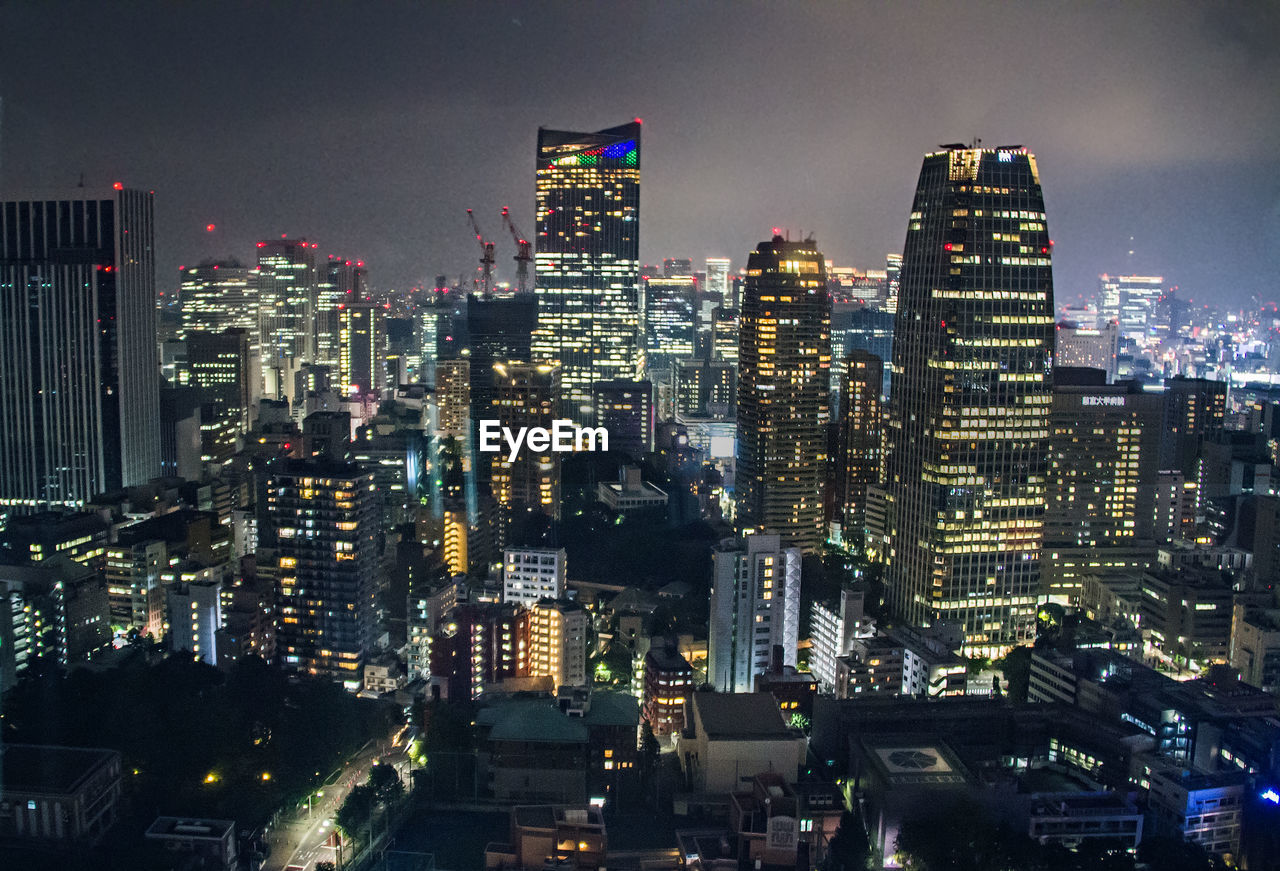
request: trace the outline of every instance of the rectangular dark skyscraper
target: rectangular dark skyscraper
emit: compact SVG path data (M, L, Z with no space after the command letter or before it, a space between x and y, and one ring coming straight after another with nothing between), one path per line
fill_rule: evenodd
M72 198L0 203L0 510L27 511L46 507L77 506L101 492L148 481L160 473L158 353L156 340L153 196L149 193L117 187L89 198L79 189Z
M531 343L534 362L559 364L563 406L577 421L589 420L592 402L591 385L597 381L638 379L643 369L639 291L639 195L641 126L639 121L592 133L539 129L537 178L536 291L538 299L538 326Z
M1050 244L1035 158L1019 146L996 150L947 146L925 158L914 200L903 257L893 353L893 372L886 460L886 494L891 545L885 577L887 601L900 618L916 625L955 620L963 626L967 654L992 657L1031 637L1039 583L1048 454L1053 308Z

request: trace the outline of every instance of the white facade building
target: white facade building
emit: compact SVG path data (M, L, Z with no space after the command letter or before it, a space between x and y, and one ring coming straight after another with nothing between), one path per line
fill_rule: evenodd
M796 666L800 597L801 552L799 548L782 548L779 535L755 533L742 538L725 540L713 553L713 575L710 602L710 633L708 659L708 680L720 692L753 692L755 677L769 669L772 646L781 645L784 665Z
M503 572L503 601L530 607L543 598L558 599L564 596L566 553L564 549L534 548L509 548L504 551Z

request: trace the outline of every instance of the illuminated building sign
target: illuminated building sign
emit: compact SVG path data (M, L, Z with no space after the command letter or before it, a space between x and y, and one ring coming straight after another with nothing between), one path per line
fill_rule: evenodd
M1126 403L1124 396L1084 396L1081 401L1083 406L1105 406L1124 407Z

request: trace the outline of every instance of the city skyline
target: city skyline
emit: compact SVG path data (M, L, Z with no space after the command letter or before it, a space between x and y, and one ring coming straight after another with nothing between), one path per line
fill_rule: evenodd
M606 15L573 15L568 6L486 4L473 9L361 14L340 7L255 9L253 19L225 11L79 8L83 29L54 30L62 19L45 7L6 6L0 31L0 188L15 197L87 183L121 181L157 192L157 275L161 290L177 288L177 267L229 254L246 260L256 239L303 235L369 261L375 286L402 290L475 267L464 211L472 207L498 248L498 277L514 278L498 210L508 204L519 227L532 227L531 131L540 126L594 130L631 115L644 118L648 167L641 261L667 256L729 256L737 267L770 226L790 227L794 239L812 232L833 261L871 268L902 246L901 229L918 154L951 140L1034 144L1046 167L1046 197L1054 205L1060 300L1093 291L1100 272L1162 274L1197 301L1218 298L1236 306L1271 295L1278 254L1273 192L1254 180L1274 176L1277 96L1264 83L1275 78L1280 17L1260 6L1243 6L1236 17L1201 15L1196 6L1155 18L1143 7L1067 10L1028 4L1012 16L979 4L954 27L939 6L908 10L806 6L786 11L715 3L687 9L641 4ZM944 83L969 42L998 38L1009 54L973 60L986 86L955 95ZM474 63L457 55L467 39L433 39L426 63L418 63L417 33L461 36L475 32L504 64ZM287 22L297 37L275 51L243 51L247 62L228 69L219 46L254 45ZM784 132L803 104L830 120L797 149ZM91 76L83 61L99 39L122 48L107 76ZM601 57L612 30L629 33L625 52ZM832 95L824 101L795 99L796 91L816 84ZM590 87L576 88L578 63L597 71ZM750 126L763 105L779 123ZM331 52L338 35L363 51ZM1065 39L1051 40L1040 32L1043 18ZM369 71L342 58L377 57ZM532 71L525 77L502 74L506 64ZM62 64L42 69L50 45ZM1078 46L1089 46L1088 65L1076 59Z

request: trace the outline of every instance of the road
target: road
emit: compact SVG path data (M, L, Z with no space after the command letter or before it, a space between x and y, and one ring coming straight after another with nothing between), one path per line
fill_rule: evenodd
M371 767L378 761L393 763L406 781L408 762L404 746L389 748L390 740L370 742L346 763L335 776L314 794L309 807L304 801L300 808L285 809L268 840L272 850L262 867L263 871L281 871L288 866L295 865L311 871L317 861L336 861L336 848L326 844L333 832L333 820L351 788L366 781Z

